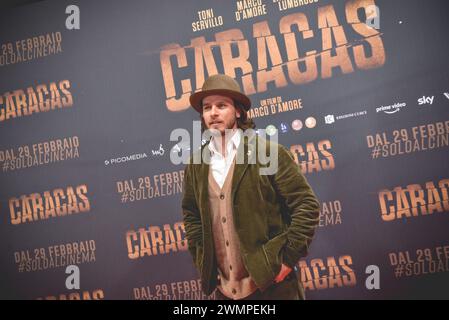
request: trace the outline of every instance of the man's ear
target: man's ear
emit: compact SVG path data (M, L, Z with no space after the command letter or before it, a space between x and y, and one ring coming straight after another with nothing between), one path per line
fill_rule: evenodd
M236 108L236 118L240 118L241 116L241 112L242 112L240 108Z

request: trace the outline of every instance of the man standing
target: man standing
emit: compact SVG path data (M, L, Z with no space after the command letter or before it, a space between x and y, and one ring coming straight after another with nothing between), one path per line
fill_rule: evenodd
M233 78L219 74L210 77L204 82L202 90L191 95L190 102L193 108L200 113L203 128L215 132L211 139L197 153L210 155L209 163L189 163L185 169L182 205L188 248L200 273L204 293L209 295L215 291L218 299L284 299L304 299L304 291L295 271L298 260L307 254L319 217L319 203L313 191L294 160L293 156L284 146L266 140L267 145L275 148L277 170L272 174L259 174L264 166L261 162L235 161L241 153L249 155L249 145L260 138L255 135L247 140L243 132L256 127L246 114L251 106L250 99L242 93L239 85Z

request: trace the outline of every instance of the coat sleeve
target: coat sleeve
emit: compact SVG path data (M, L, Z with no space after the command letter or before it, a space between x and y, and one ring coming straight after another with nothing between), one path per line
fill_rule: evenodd
M295 162L292 153L283 146L279 144L278 153L278 169L274 177L274 182L278 193L285 201L291 216L291 223L287 232L287 241L283 251L283 263L292 268L298 263L299 259L307 255L315 230L319 222L319 216L320 206L317 198L301 171L299 167Z
M183 218L188 244L188 248L193 258L195 264L198 269L198 259L197 255L198 249L203 247L202 240L202 233L203 233L200 213L198 207L194 191L193 172L193 165L189 163L184 170L183 191L182 206Z

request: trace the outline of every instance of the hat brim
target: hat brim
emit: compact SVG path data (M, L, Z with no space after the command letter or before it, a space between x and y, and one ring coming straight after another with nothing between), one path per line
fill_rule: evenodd
M223 89L214 89L210 90L197 92L191 95L189 100L191 105L197 112L202 113L202 100L206 97L212 95L221 95L229 97L240 103L247 112L251 106L251 101L247 96L241 93L235 91Z

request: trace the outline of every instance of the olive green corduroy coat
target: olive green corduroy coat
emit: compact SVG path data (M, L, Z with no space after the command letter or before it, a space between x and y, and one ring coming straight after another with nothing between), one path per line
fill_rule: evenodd
M282 263L292 268L297 264L298 260L306 255L319 220L319 201L296 163L290 151L280 144L275 144L278 151L278 171L271 175L260 175L259 169L265 166L258 161L249 164L246 157L243 164L235 164L232 180L232 198L234 223L240 242L241 254L244 264L253 280L262 292L274 283L274 279L280 271ZM184 175L182 209L188 247L201 277L203 293L210 295L217 286L217 268L211 222L208 193L208 181L209 165L203 162L199 164L190 163L185 167ZM254 139L262 139L256 136L248 140L243 138L238 149L245 148L243 152L247 152L249 143ZM272 143L267 140L267 151ZM207 142L200 151L207 147Z

